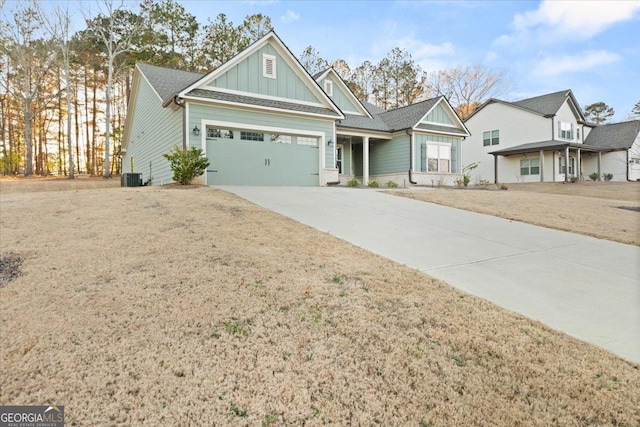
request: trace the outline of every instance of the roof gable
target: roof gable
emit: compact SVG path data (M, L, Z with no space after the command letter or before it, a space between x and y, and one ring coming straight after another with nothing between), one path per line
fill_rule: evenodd
M380 116L392 130L401 130L410 129L469 136L470 134L466 128L444 96L441 96L383 113Z
M333 94L329 95L342 111L347 114L354 115L362 115L370 118L372 117L368 110L352 92L338 73L331 67L324 71L315 75L314 78L319 85L324 89L325 88L324 83L328 80L332 82L333 86Z
M563 105L567 102L578 122L582 122L586 121L581 109L572 91L569 89L512 102L505 101L493 98L489 99L479 107L469 116L464 120L466 122L490 104L496 103L524 110L543 116L555 116Z
M225 98L220 93L255 99L269 100L287 105L301 105L317 107L328 111L334 116L343 116L340 110L332 100L327 96L275 33L272 31L233 58L199 80L181 90L180 96L184 98L195 98L208 100ZM271 75L265 75L265 61L271 61L270 66ZM203 91L215 92L215 95L203 96Z

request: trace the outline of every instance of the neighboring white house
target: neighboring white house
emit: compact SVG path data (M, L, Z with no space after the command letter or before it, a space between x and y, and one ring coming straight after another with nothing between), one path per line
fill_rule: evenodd
M640 168L638 142L639 120L625 124L599 126L587 123L580 107L571 90L557 92L514 102L491 99L485 102L464 122L471 135L464 143L464 165L479 163L472 176L474 182L486 181L495 183L568 181L573 178L588 179L590 174L596 173L600 179L606 174L612 174L614 180L634 180L636 160Z

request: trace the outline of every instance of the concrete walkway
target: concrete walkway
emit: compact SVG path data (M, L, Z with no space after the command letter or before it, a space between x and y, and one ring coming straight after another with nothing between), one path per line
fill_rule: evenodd
M597 345L635 363L640 363L640 247L559 231L386 194L368 189L277 187L224 187L219 188L232 192L259 205L336 236L354 244L443 280L455 287L541 322L577 338Z

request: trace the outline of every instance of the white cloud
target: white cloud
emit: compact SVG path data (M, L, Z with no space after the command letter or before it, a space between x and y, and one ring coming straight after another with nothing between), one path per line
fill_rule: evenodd
M546 57L535 67L534 74L547 77L568 73L586 71L597 67L611 64L620 60L620 56L614 53L601 50L595 51L586 51L576 55L567 55L559 57Z
M588 39L617 23L632 19L640 10L640 1L634 0L585 1L581 2L544 0L537 10L529 11L514 16L513 25L516 32L525 32L529 30L538 30L541 35L550 32L555 36L568 36L579 39Z
M282 22L285 23L290 23L296 21L300 19L300 15L294 11L290 10L287 10L286 14L281 17Z

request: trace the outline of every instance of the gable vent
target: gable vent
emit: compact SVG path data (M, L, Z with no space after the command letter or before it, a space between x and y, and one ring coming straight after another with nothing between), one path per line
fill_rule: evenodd
M269 78L276 78L276 57L268 54L263 54L263 76Z

